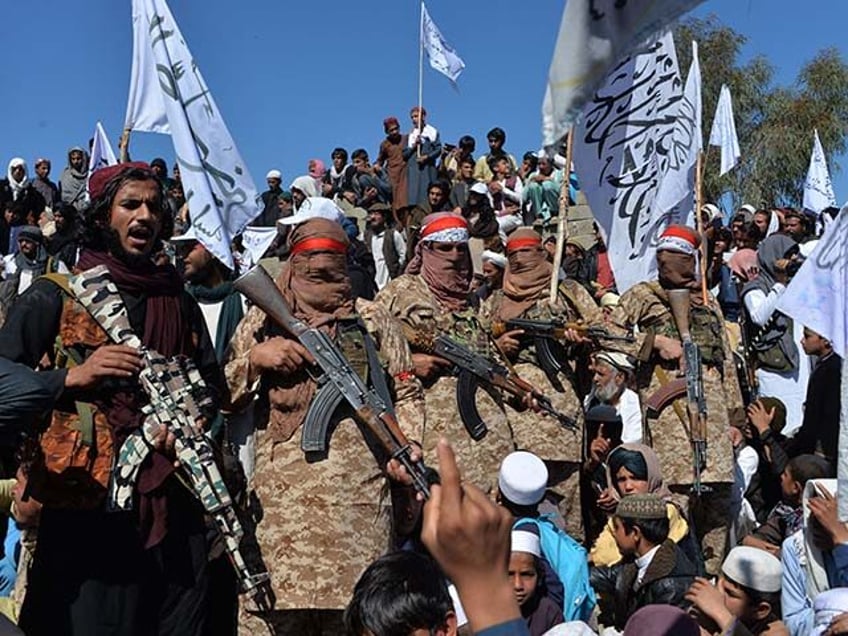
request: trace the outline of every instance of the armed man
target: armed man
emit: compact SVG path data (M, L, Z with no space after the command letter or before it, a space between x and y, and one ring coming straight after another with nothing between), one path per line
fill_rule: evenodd
M439 437L449 438L464 469L465 478L485 491L494 491L500 463L515 447L502 398L495 391L477 390L457 391L460 381L470 377L451 362L433 351L433 343L440 335L449 338L454 348L459 345L467 359L478 354L483 365L497 355L493 344L478 319L478 311L471 288L473 271L468 244L469 236L468 222L460 215L442 212L424 217L414 256L403 275L389 282L375 299L402 323L404 333L411 347L415 373L424 386L428 423L420 438L426 458L434 457Z
M29 475L32 496L44 503L37 544L19 624L29 634L203 634L206 613L207 543L203 507L175 475L175 434L158 424L145 446L149 451L134 480L120 483L133 507L131 511L112 511L108 489L114 485L112 467L127 441L150 423L146 398L136 377L146 369L139 347L110 343L110 335L82 305L64 278L38 278L18 300L0 334L0 349L5 357L34 369L39 364L68 369L48 427L41 439L45 463ZM112 317L129 322L125 332L145 347L167 357L183 356L192 361L211 390L220 373L201 312L171 265L157 266L150 257L172 231L172 220L165 212L162 185L146 164L136 163L107 167L93 173L89 186L92 201L83 217L83 248L77 267L81 276L99 267L107 270L125 312ZM212 399L206 412L212 414L217 407Z
M689 499L690 516L700 540L707 571L715 575L724 555L727 514L730 504L734 457L728 434L729 427L744 425L745 414L731 350L718 302L702 289L696 274L696 257L702 240L692 228L672 224L660 236L657 248L658 280L639 283L623 294L611 317L611 324L623 329L638 328L637 340L632 347L614 346L635 356L638 361L636 376L640 401L648 411L645 423L645 439L657 452L666 482L676 494Z
M339 223L323 218L312 218L295 227L289 237L290 257L273 283L260 289L258 284L270 278L258 269L236 281L236 288L255 303L234 334L225 370L232 403L237 408L258 396L256 454L252 487L255 498L254 518L259 519L256 534L262 559L270 574L276 603L270 611L252 612L246 605L240 616L240 630L253 634L343 634L342 614L360 572L390 546L391 507L386 498L384 473L399 477L386 466L389 461L381 433L373 431L375 408L385 410L377 420L398 424L415 440L425 427L424 402L408 348L400 328L380 304L352 300L346 257L348 238ZM375 399L360 401L367 394Z
M515 366L515 372L552 399L557 408L571 418L573 424L569 429L555 418L543 417L529 409L510 410L510 421L518 448L532 452L545 460L549 474L549 486L555 495L568 532L579 540L583 536L579 492L583 415L581 403L589 383L589 377L578 378L578 373L588 367L589 340L573 329L562 329L561 340L553 333L548 336L537 336L532 332L553 324L603 327L603 315L586 290L575 281L565 280L558 285L556 300L552 304L549 299L552 266L547 260L541 236L530 228L520 228L510 234L506 246L508 265L502 288L485 301L481 309L481 321L498 336L497 345ZM515 326L516 319L525 321Z

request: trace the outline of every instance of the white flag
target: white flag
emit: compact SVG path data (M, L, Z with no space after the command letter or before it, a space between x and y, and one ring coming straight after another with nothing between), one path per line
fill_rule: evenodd
M165 134L171 133L160 88L156 64L150 42L151 23L147 17L147 11L143 3L137 0L132 1L133 39L133 53L129 94L124 129Z
M678 105L678 113L674 124L673 141L671 147L672 154L667 171L660 182L654 205L654 216L658 218L666 216L686 223L693 227L695 223L694 211L695 201L695 173L698 155L703 150L702 121L701 79L697 43L692 41L692 59L683 94L683 98Z
M430 17L426 7L422 1L421 9L422 13L421 34L421 42L428 55L431 67L446 76L454 83L465 67L464 63L450 44L446 42L440 31Z
M618 0L568 0L565 6L550 68L542 112L543 146L552 146L565 135L594 93L602 84L611 68L648 40L657 37L667 25L704 0L655 0L651 2L622 2Z
M597 92L583 113L582 121L575 129L574 166L597 221L608 237L608 252L619 292L624 292L635 284L656 277L656 239L669 222L669 213L658 213L654 203L661 182L667 173L684 160L689 149L680 147L676 127L682 124L678 117L683 99L681 78L671 32L667 32L631 54L610 71L606 83ZM690 131L694 124L690 119L688 125Z
M107 135L101 123L98 121L94 132L89 163L89 168L88 172L89 176L96 170L110 165L114 165L118 163L115 153L110 143Z
M256 187L176 23L165 0L133 0L133 12L142 21L135 29L133 76L130 93L131 110L134 103L142 104L139 117L133 120L135 130L161 132L162 115L156 112L157 99L148 94L138 95L138 87L158 94L172 138L193 228L199 241L227 266L233 267L230 242L259 212ZM152 122L149 128L144 122ZM148 51L138 52L146 47Z
M242 235L242 246L249 257L244 261L252 266L259 262L278 234L277 226L273 227L246 227Z
M829 340L835 353L843 357L841 387L841 409L838 459L837 463L839 518L848 522L848 394L848 366L844 361L848 354L848 303L845 298L848 287L848 203L828 228L810 255L790 282L777 304L778 309Z
M735 124L730 90L726 85L722 85L708 144L721 147L721 164L720 177L731 170L738 162L741 155Z
M814 144L807 175L804 185L803 198L803 208L818 213L828 207L835 207L836 201L823 149L817 131L814 129Z
M101 168L118 163L116 156L112 148L102 124L98 121L95 128L89 160L87 184L86 188L93 172Z

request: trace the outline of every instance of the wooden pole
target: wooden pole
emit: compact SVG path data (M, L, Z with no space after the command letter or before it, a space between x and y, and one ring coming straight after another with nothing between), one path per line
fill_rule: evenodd
M704 153L699 150L696 162L695 185L695 215L697 232L701 238L700 263L701 291L704 307L708 306L707 265L707 259L708 251L707 238L705 234L702 215L703 199L703 181Z
M418 139L419 143L416 149L416 159L422 156L420 143L423 130L423 70L424 48L423 40L424 22L424 2L422 0L420 4L419 37L419 67L418 90L418 113L419 117L418 124Z
M128 150L129 146L131 132L131 128L125 128L121 136L119 143L119 163L126 163L129 159L129 154Z
M553 306L557 301L557 291L559 284L559 273L562 263L562 256L567 238L567 219L569 204L569 193L570 177L573 149L573 142L574 130L572 125L567 135L566 146L566 163L563 169L564 175L559 198L559 213L556 246L556 251L554 255L553 270L551 276L549 295L549 303Z

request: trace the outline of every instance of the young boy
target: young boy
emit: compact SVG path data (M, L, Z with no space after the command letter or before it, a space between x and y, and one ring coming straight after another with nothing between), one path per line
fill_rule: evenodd
M638 609L648 604L663 604L681 607L685 604L684 597L696 575L696 568L675 543L668 539L669 525L665 502L653 493L626 495L619 503L613 518L614 538L619 550L624 557L623 561L611 567L591 568L590 582L600 598L601 615L598 622L622 630L630 615Z
M697 609L702 626L707 630L716 627L729 636L783 636L788 634L788 630L781 620L780 597L782 569L780 561L766 551L746 546L740 546L732 549L722 565L722 572L717 586L711 585L706 579L698 578L687 593L686 598Z
M565 620L585 620L590 617L595 605L595 596L589 584L586 550L552 522L550 514L540 514L540 505L544 500L548 479L548 471L543 461L534 454L524 451L516 451L508 455L502 463L499 472L497 502L511 513L515 519L513 529L528 529L539 535L542 547L540 563L542 567L539 573L545 582L547 596L563 609Z
M741 544L767 551L776 556L780 556L780 546L783 541L801 528L803 519L802 496L807 480L832 477L833 469L828 461L815 455L805 454L792 458L782 473L780 479L782 500L770 513L765 523L742 539Z
M541 636L554 626L565 622L560 607L544 594L543 569L541 562L541 547L539 535L535 532L536 528L531 526L526 529L513 530L511 536L511 551L508 569L508 575L513 584L514 593L531 636Z
M371 563L356 583L351 601L345 611L344 620L347 633L353 636L387 636L400 633L417 633L421 630L434 636L457 636L457 618L445 578L438 566L430 559L416 553L404 551L388 554Z

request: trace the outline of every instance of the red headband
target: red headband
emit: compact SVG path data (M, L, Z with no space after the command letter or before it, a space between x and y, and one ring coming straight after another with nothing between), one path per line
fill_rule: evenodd
M541 247L541 240L537 238L529 237L523 238L516 238L508 241L506 247L508 252L530 247Z
M468 222L462 217L455 215L453 216L447 216L433 221L427 224L422 230L421 237L422 239L427 236L436 232L449 229L468 229Z
M294 245L291 250L292 256L301 252L308 251L325 251L336 252L344 254L347 250L346 245L342 242L334 239L317 237L303 240Z
M698 248L698 240L697 235L687 228L679 226L670 226L662 233L661 238L670 237L678 238L686 241L691 244L694 248Z

